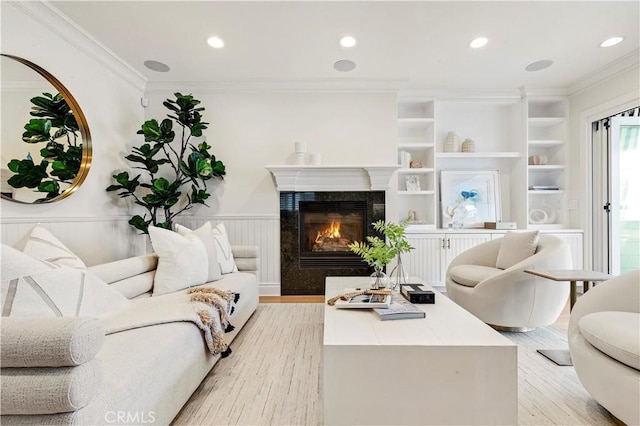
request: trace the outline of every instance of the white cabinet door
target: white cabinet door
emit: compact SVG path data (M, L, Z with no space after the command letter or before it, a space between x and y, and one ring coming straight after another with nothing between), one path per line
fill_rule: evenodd
M417 277L425 281L430 282L441 281L442 272L441 274L442 257L444 256L443 243L444 234L411 234L407 236L409 243L415 248L409 254L403 254L403 265L405 269L405 273L410 277Z
M408 241L415 249L409 253L403 255L403 265L408 276L417 277L425 281L433 283L438 282L444 287L446 276L446 271L449 264L456 256L476 245L491 240L491 234L448 234L436 233L432 234L427 233L423 234L411 234L407 235Z

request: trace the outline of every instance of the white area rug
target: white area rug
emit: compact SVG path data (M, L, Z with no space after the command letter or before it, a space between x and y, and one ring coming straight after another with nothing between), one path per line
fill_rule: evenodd
M323 304L262 304L231 345L234 353L217 364L173 422L178 425L323 425L322 398L322 360ZM537 353L536 348L566 348L566 334L548 326L529 333L501 333L518 344L519 373L519 424L525 425L615 425L613 418L589 396L577 379L573 367L560 367ZM423 363L427 362L437 368L438 360L419 360Z

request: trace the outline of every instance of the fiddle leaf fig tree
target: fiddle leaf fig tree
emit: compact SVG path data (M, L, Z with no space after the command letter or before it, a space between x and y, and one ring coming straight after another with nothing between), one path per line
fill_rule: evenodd
M206 201L210 195L207 191L206 181L213 178L223 179L225 173L225 164L210 153L211 146L204 141L196 145L192 144L192 138L200 138L209 123L202 121L200 102L192 96L175 93L175 99L168 99L162 103L171 112L160 123L157 119L146 120L136 134L144 135L144 144L132 148L132 152L124 158L135 164L132 168L144 170L148 180L141 182L141 173L132 178L127 170L112 176L116 183L109 186L106 191L119 191L118 195L122 198L132 197L137 205L143 206L146 212L143 216L135 215L129 220L129 224L146 234L150 225L171 229L176 216L198 204L207 205ZM176 134L174 123L178 126L179 137L176 144Z
M8 179L8 184L15 188L30 188L37 192L46 193L45 197L35 201L43 202L59 196L66 184L70 185L79 172L82 161L83 146L79 139L80 129L71 109L61 94L44 93L29 100L32 104L30 115L37 118L32 118L24 125L23 142L33 145L35 150L40 153L39 162L28 153L24 159L12 159L7 165L8 169L15 174ZM38 148L37 144L45 144L43 148Z

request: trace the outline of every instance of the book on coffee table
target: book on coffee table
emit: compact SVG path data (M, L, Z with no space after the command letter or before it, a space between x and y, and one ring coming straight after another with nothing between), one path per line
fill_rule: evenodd
M379 308L383 309L387 308L391 305L392 299L392 295L358 295L349 298L348 300L337 300L334 306L337 308ZM361 289L345 289L343 293L348 293L356 291Z
M426 313L422 310L398 294L397 294L392 297L391 305L387 308L374 308L373 311L378 316L381 321L392 320L422 318L426 318Z

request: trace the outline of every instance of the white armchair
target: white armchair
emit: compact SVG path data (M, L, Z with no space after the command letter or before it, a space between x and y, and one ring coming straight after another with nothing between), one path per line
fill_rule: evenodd
M556 236L540 234L535 254L505 269L495 268L503 238L483 243L464 252L455 258L448 267L446 282L447 296L480 319L495 328L512 331L529 331L535 327L551 325L557 319L565 306L571 289L568 284L560 283L525 273L524 269L572 269L572 259L569 246Z
M579 298L571 313L568 331L568 339L571 356L577 376L585 388L597 402L619 419L629 425L640 425L640 271L634 271L599 284Z

